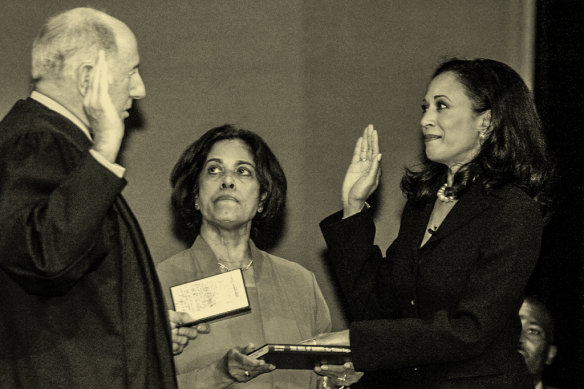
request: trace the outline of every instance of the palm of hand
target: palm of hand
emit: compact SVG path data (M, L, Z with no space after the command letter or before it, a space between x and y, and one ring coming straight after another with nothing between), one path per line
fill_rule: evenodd
M343 183L342 189L343 197L342 199L345 204L350 201L355 201L364 202L375 189L375 182L371 182L369 178L369 173L372 166L371 160L363 161L359 160L350 164L347 170Z
M89 84L83 102L83 108L93 131L96 136L107 135L108 138L113 136L116 140L123 136L123 121L116 109L108 92L108 67L104 53L101 49L99 53L98 60L93 71L90 76Z
M365 129L362 135L356 142L351 161L346 173L342 188L342 199L344 207L354 208L362 205L375 190L378 184L380 175L380 167L379 163L381 155L379 151L378 136L372 125L368 125Z

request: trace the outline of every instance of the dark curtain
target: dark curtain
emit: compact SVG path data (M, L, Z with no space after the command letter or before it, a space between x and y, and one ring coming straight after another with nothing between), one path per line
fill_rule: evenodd
M554 363L547 369L544 376L548 383L563 388L584 388L584 231L583 227L584 199L584 79L584 21L583 2L579 0L566 1L540 0L537 4L536 60L534 90L535 98L546 132L550 149L556 161L558 174L553 189L555 200L555 211L545 229L541 257L531 282L528 292L539 296L550 309L556 321L556 341L559 351Z

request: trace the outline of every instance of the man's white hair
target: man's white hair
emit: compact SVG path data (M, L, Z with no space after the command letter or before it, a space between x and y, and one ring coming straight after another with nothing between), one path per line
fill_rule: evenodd
M98 51L102 49L108 54L117 52L116 36L113 26L116 22L121 23L111 16L101 11L91 8L81 7L62 12L48 19L33 42L32 53L32 76L34 84L43 79L50 79L59 80L71 69L75 69L77 65L85 61L93 62L96 60Z

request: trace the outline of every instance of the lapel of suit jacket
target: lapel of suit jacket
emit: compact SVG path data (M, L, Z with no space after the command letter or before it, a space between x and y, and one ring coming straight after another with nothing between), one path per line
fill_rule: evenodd
M434 202L430 200L423 205L418 206L413 208L413 214L412 218L414 221L412 224L410 232L412 235L411 244L412 242L412 251L416 256L419 249L425 233L426 232L427 224L431 214L433 207Z
M451 234L465 225L478 215L483 212L491 206L493 198L485 194L479 185L471 185L467 192L462 195L460 199L455 205L446 217L438 229L428 241L424 247L432 245ZM424 220L427 224L428 219ZM423 227L425 232L426 226Z

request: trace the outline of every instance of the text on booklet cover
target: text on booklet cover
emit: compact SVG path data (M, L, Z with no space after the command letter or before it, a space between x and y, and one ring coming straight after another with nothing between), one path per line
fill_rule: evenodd
M171 287L171 293L174 305L175 311L188 313L194 321L186 324L192 324L236 313L250 309L249 302L241 269L231 271L208 277Z
M306 369L311 370L317 365L323 363L337 365L341 365L346 362L350 362L351 350L349 347L339 346L313 345L276 344L267 344L247 354L254 358L264 359L268 363L275 365L277 369Z

